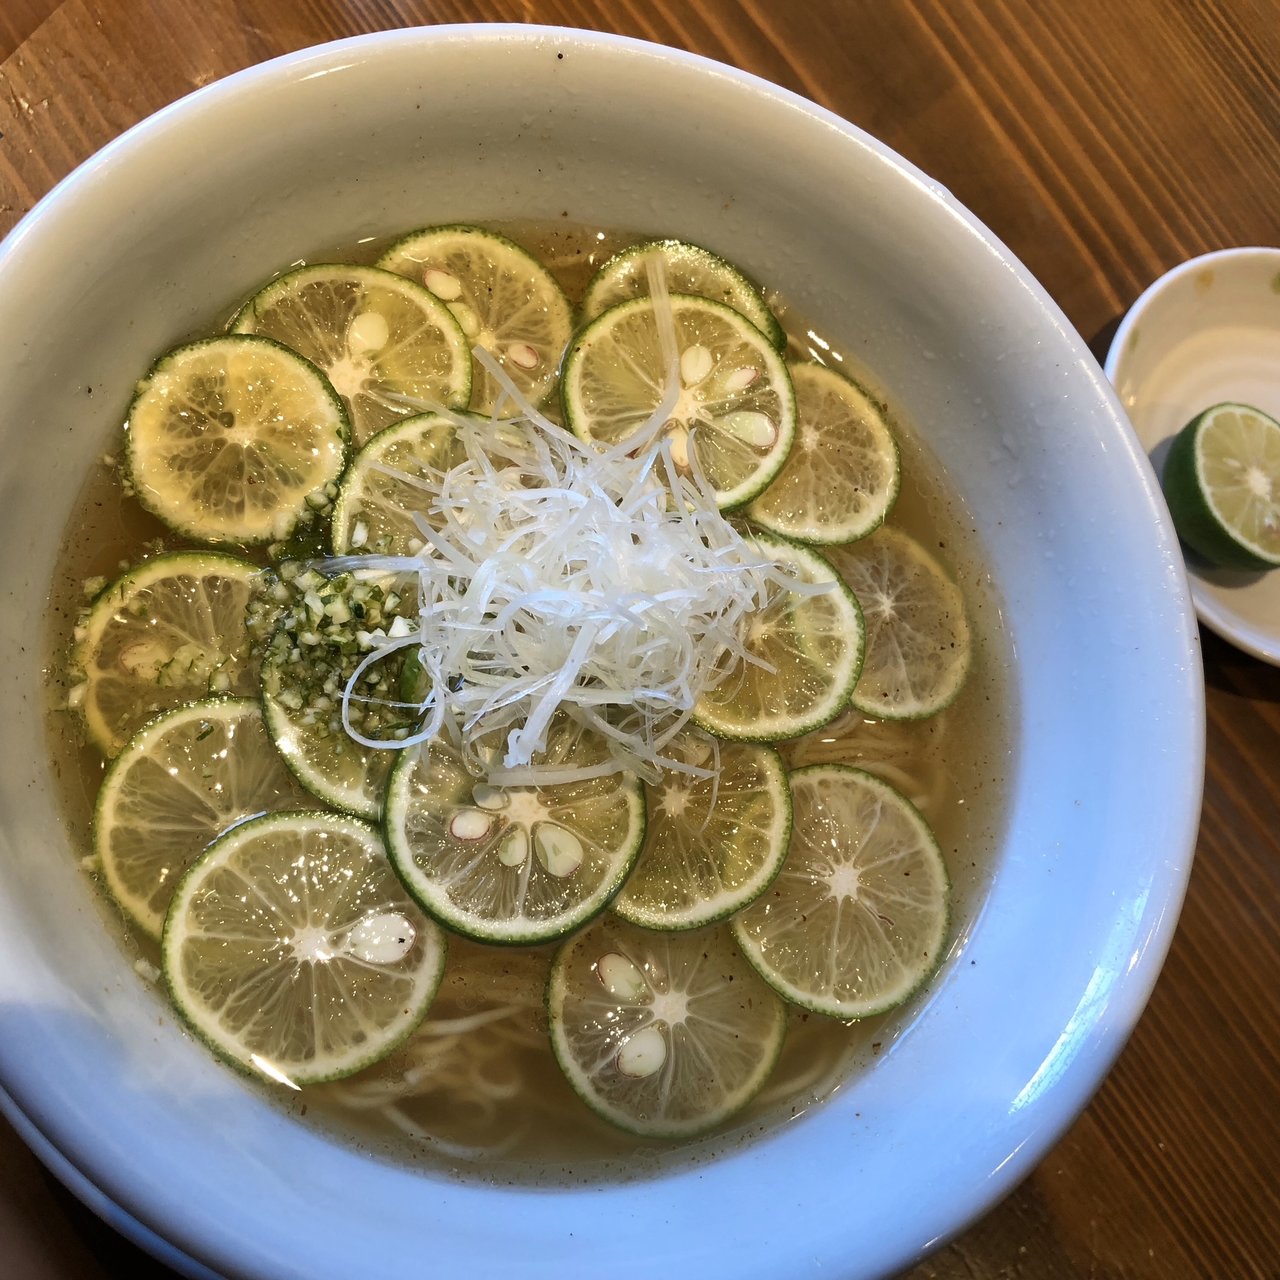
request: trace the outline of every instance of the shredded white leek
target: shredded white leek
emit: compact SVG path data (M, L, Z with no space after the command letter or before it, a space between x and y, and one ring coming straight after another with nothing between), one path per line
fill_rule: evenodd
M707 776L713 771L664 753L702 695L748 655L742 641L747 619L780 589L812 591L776 566L718 511L715 493L697 468L677 468L664 430L679 392L678 349L661 269L650 275L667 377L661 400L647 422L624 441L602 451L585 445L528 404L497 362L480 347L472 352L520 414L489 422L422 404L451 418L466 460L447 472L405 479L421 492L422 504L414 519L424 546L413 556L352 555L329 560L324 568L417 579L417 630L380 641L352 676L343 695L343 723L353 738L367 746L399 749L443 734L462 750L470 768L499 785L540 785L628 769L653 782L668 768ZM426 681L418 733L394 741L365 738L350 722L357 681L369 665L406 646L415 648ZM540 761L553 722L563 717L601 736L610 754L604 762Z

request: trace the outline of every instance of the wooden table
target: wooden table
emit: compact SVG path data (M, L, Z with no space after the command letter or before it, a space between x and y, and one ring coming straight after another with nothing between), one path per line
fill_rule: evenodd
M949 187L1013 249L1047 287L1101 359L1115 322L1149 281L1180 260L1215 248L1280 241L1280 6L1270 0L677 0L0 0L0 234L69 170L126 127L188 91L253 62L331 38L415 23L504 20L604 28L698 51L802 92L876 135ZM1280 1276L1280 785L1280 674L1205 634L1209 761L1203 825L1189 895L1170 958L1141 1026L1092 1105L1028 1180L985 1219L910 1275L1037 1280ZM169 1276L72 1201L0 1123L0 1274L13 1280Z

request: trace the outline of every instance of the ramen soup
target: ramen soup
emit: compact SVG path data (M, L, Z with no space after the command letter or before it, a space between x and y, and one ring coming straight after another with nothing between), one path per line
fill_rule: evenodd
M794 318L783 301L704 248L569 226L433 227L282 272L241 305L221 328L162 355L137 384L122 431L84 485L53 588L51 739L70 827L140 973L210 1050L296 1111L370 1147L480 1176L627 1176L741 1141L822 1101L888 1048L970 921L999 823L1008 713L996 605L963 511L872 375Z

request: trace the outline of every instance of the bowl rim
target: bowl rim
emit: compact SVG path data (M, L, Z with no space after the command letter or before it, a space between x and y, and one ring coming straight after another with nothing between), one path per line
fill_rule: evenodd
M374 56L384 47L455 40L526 43L563 41L588 53L609 50L647 56L696 74L712 73L828 127L904 177L971 233L1018 281L1043 319L1058 330L1116 428L1113 442L1136 470L1154 519L1157 545L1173 572L1170 588L1183 597L1181 641L1189 739L1182 744L1188 765L1203 779L1204 747L1204 688L1188 593L1175 538L1147 460L1126 421L1114 391L1059 308L1014 254L943 186L881 142L828 109L760 77L697 54L610 33L562 27L493 23L449 24L375 32L308 47L241 70L186 95L132 126L58 182L0 242L0 271L51 214L81 197L117 159L220 102L273 85L341 69L348 58ZM1053 1083L1051 1109L1048 1092L1038 1099L1037 1122L1019 1144L965 1194L953 1197L957 1210L944 1231L900 1250L896 1266L905 1266L959 1233L1011 1191L1035 1166L1086 1105L1125 1044L1152 990L1171 941L1189 876L1199 818L1200 787L1188 792L1173 823L1182 836L1164 864L1165 908L1153 921L1131 971L1096 1031L1096 1043ZM77 1153L61 1149L45 1136L40 1147L56 1156L60 1178L70 1169L79 1183L71 1188L83 1196L86 1185L117 1205L130 1206L102 1180L95 1184L77 1164ZM156 1239L172 1250L159 1225L152 1225L135 1205L125 1210L139 1226L138 1244L154 1252ZM25 1119L24 1131L40 1133L21 1097L6 1095L15 1113Z
M21 1109L4 1088L0 1086L0 1114L50 1173L87 1208L97 1215L104 1223L155 1259L191 1280L221 1280L220 1276L186 1254L118 1205L80 1170L71 1159L50 1140Z

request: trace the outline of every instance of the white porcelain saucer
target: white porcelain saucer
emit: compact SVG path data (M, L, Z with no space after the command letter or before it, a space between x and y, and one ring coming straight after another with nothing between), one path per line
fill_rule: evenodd
M1280 248L1249 247L1219 251L1186 261L1157 280L1140 296L1121 323L1106 357L1105 369L1158 475L1172 437L1201 410L1225 400L1250 404L1280 419ZM1234 645L1274 665L1280 665L1280 569L1261 575L1215 569L1187 551L1187 566L1194 603L1201 622Z

